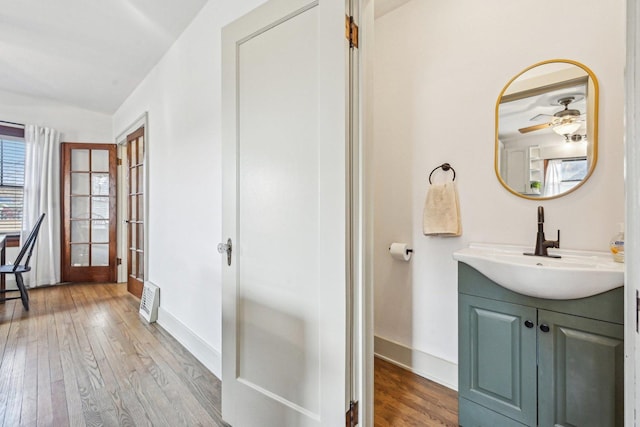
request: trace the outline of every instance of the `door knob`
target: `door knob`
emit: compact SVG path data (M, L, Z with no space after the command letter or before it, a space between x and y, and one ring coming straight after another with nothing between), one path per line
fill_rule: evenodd
M546 333L550 331L550 327L546 324L542 324L541 326L540 324L540 329L541 331Z
M524 325L528 328L533 328L534 324L532 321L528 320L527 319L524 323Z
M227 262L229 266L231 265L232 253L232 240L229 238L226 243L219 243L217 247L218 252L221 254L226 252L227 256Z

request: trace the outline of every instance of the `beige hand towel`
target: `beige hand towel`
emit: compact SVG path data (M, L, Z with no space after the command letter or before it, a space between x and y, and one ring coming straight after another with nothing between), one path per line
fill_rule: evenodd
M458 193L455 182L448 182L443 184L434 184L430 186L426 197L423 215L423 234L428 235L455 236L460 236L462 232L460 216Z

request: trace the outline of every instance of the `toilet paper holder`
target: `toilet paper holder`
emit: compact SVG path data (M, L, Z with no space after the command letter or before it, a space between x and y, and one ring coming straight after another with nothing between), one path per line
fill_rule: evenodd
M413 249L409 249L409 248L405 250L405 251L407 255L411 253L413 253ZM388 249L391 250L391 246L390 245Z
M406 243L392 242L389 247L389 252L392 258L396 260L401 261L408 262L411 258L413 253L413 249Z

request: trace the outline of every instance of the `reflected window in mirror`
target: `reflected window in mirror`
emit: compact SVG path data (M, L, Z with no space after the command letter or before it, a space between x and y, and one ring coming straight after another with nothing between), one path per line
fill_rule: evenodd
M549 197L559 194L565 193L571 190L585 179L588 171L587 159L585 158L567 159L553 159L548 161L545 167L545 182L543 195Z
M555 198L576 190L588 179L595 167L597 155L598 85L594 73L583 65L572 60L549 60L530 66L510 80L499 95L496 107L495 168L498 179L507 190L521 197L538 200Z

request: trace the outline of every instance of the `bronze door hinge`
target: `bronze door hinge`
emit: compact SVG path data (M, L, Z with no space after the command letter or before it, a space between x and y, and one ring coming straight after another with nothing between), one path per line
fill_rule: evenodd
M350 48L358 48L358 38L359 40L358 31L358 27L352 16L345 15L345 35L350 44Z
M346 414L346 427L354 427L359 424L358 423L359 418L358 409L359 406L358 401L351 401L350 404L349 409Z

